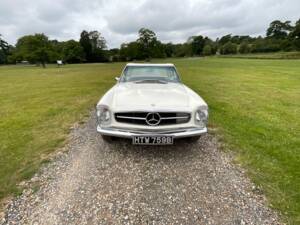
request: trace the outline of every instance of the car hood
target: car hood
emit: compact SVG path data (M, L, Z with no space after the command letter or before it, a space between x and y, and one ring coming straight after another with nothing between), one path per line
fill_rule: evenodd
M114 97L113 101L116 108L120 108L124 109L126 108L130 109L137 108L146 108L150 107L163 108L178 108L187 107L189 104L189 97L186 89L184 85L176 83L158 84L160 83L135 83L129 82L127 83L120 83L115 86L114 91Z

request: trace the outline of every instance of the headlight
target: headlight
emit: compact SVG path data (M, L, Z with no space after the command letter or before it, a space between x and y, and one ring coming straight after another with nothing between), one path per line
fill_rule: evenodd
M208 111L207 106L202 106L200 107L196 110L195 117L195 123L199 126L204 128L204 126L205 128L208 122Z
M111 120L111 114L109 109L108 106L104 105L97 105L96 109L97 119L98 124L102 127L102 126L106 126L110 124Z

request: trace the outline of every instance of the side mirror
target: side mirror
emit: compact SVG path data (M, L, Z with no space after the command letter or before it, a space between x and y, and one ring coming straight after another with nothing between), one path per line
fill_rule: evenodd
M115 80L118 81L119 81L120 78L119 77L115 77Z

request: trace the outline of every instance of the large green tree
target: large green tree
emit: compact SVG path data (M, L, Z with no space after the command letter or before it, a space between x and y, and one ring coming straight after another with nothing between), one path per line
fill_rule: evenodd
M139 44L139 49L141 57L145 59L153 58L154 54L156 54L155 51L158 50L158 42L156 34L151 30L146 28L141 28L138 33L139 34L139 38L137 40L138 46Z
M2 49L0 49L0 64L5 64L6 62L7 57L6 56Z
M164 44L164 49L166 56L167 57L171 57L175 56L176 47L175 45L171 43L166 43L168 44Z
M219 40L218 38L217 41L221 46L229 42L229 40L230 42L232 37L231 34L227 34L229 35L222 36Z
M237 44L231 42L227 42L226 44L221 47L221 54L225 55L230 54L236 54L237 52Z
M203 54L204 56L208 56L212 55L212 47L208 44L204 46L203 50Z
M0 64L3 64L7 62L7 57L9 53L9 44L1 37L1 33L0 36Z
M161 58L166 57L166 45L162 44L157 38L155 33L154 32L150 30L145 28L141 28L139 31L139 38L135 41L128 43L124 43L121 45L120 54L120 58L123 60L144 60L144 59L148 60L152 58Z
M81 45L84 50L85 57L88 61L91 57L92 53L92 45L90 41L89 34L88 32L84 30L84 31L81 32L80 37L80 41L79 41Z
M58 60L62 60L63 58L63 53L62 53L65 42L61 42L57 40L50 40L50 46L49 50L50 48L49 55L49 62L54 63L58 62L56 61Z
M107 47L106 44L106 40L102 37L100 32L96 31L92 31L88 32L84 30L81 34L80 37L80 41L79 41L84 51L86 59L89 62L98 62L107 61L107 57L105 51Z
M120 58L125 61L130 61L134 60L143 59L143 56L140 54L139 47L138 43L134 41L134 42L127 43L123 43L121 46L120 53Z
M188 39L188 42L191 46L191 52L192 56L197 55L202 55L203 53L203 49L205 45L205 41L206 42L204 37L200 35L198 36L193 36Z
M63 44L62 55L63 55L63 59L65 62L72 63L79 63L83 61L84 57L84 51L80 43L74 40L69 40Z
M239 46L238 51L240 54L245 54L250 53L251 48L250 47L249 43L247 41L243 41Z
M296 23L294 27L293 27L291 32L290 35L291 39L293 43L293 44L297 50L300 50L300 18Z
M4 50L2 51L7 51L9 47L9 44L3 39L1 33L0 36L0 49Z
M30 35L24 36L19 39L18 39L15 50L13 54L16 61L23 60L27 60L32 63L40 63L44 68L50 57L52 49L51 50L51 45L49 41L47 36L43 34L37 34L33 35Z
M278 39L282 39L287 38L288 35L291 30L292 30L291 21L288 21L282 22L278 20L272 21L266 33L267 37L272 38Z

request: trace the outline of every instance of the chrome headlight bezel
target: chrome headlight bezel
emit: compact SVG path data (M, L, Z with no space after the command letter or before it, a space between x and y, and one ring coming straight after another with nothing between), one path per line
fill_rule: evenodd
M203 128L205 128L207 126L208 120L208 107L206 106L201 106L197 108L195 112L195 124L200 127Z
M106 127L110 125L111 123L111 112L108 106L106 105L98 105L97 104L96 109L97 122L100 127Z

